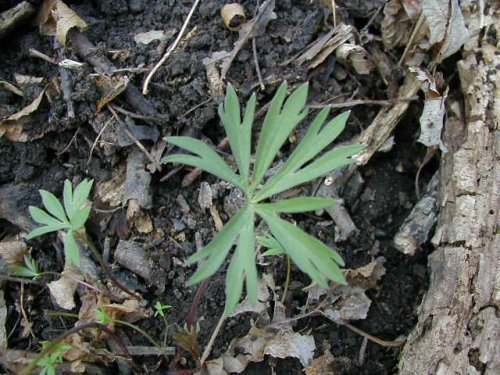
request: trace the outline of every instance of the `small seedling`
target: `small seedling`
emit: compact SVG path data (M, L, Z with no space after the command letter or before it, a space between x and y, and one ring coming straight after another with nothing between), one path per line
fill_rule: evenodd
M93 181L85 179L73 190L71 182L67 179L64 183L63 198L64 205L51 193L44 190L39 191L46 211L34 206L29 207L30 214L35 222L44 225L33 230L28 234L27 239L31 239L47 233L65 230L66 234L64 245L64 251L66 259L69 263L78 266L80 265L80 250L75 238L75 233L83 228L90 214L91 205L88 199L92 187Z
M71 348L70 344L62 343L58 343L49 351L38 361L37 365L42 368L39 373L39 375L56 375L56 366L63 362L62 352ZM52 344L48 341L42 341L42 351L47 349L47 347Z
M333 199L314 197L302 197L282 200L272 203L263 203L268 199L291 188L325 175L335 169L354 162L351 156L362 149L363 145L351 145L336 148L325 153L315 160L313 159L332 143L343 130L349 113L342 113L324 125L331 109L325 107L315 118L301 141L281 168L273 176L264 179L281 146L285 143L292 131L307 115L306 103L308 88L307 84L300 87L286 99L287 83L282 83L273 99L264 121L255 152L255 162L251 165L252 128L256 103L255 93L249 100L242 121L239 100L233 87L229 85L225 99L219 108L219 115L223 123L239 171L239 175L213 150L200 140L181 136L165 137L166 141L188 151L191 155L182 154L170 155L163 159L163 163L181 163L196 167L213 174L239 188L245 196L245 203L210 243L186 260L191 264L204 260L193 276L189 279L188 284L193 285L211 276L221 267L233 244L238 242L226 275L226 299L225 314L231 313L242 295L244 279L250 302L257 303L257 272L255 258L255 241L254 224L257 214L266 222L274 238L299 268L319 284L327 288L328 279L343 284L345 280L339 267L345 264L337 252L296 226L280 218L280 213L299 213L327 207L337 203Z
M158 300L154 306L155 311L154 316L161 316L163 320L165 328L163 342L163 346L165 347L166 345L168 333L169 326L170 326L168 318L166 314L166 312L172 308L172 306L170 305L164 304L159 301Z
M30 256L25 254L24 259L25 264L24 266L20 265L15 266L12 271L12 274L16 276L27 277L32 278L36 278L41 275L38 265L34 259Z

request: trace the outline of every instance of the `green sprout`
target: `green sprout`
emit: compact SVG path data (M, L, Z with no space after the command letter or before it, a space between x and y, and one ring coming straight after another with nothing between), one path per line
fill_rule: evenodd
M71 348L71 345L64 343L59 343L54 346L38 361L37 365L42 368L39 373L39 375L56 375L56 365L63 363L62 351L65 351ZM42 351L47 349L52 343L49 341L42 341Z
M166 314L167 311L173 307L170 305L164 304L159 301L158 300L154 306L155 311L154 316L161 316L163 320L165 328L164 332L163 341L163 346L166 347L167 338L169 326L169 322L168 318Z
M46 211L34 206L29 207L30 214L35 222L44 225L33 230L28 234L27 239L32 239L47 233L65 230L66 234L64 242L64 251L66 260L71 264L78 266L80 265L80 250L75 238L75 233L83 228L90 214L91 205L88 199L92 187L93 181L85 179L73 190L71 182L66 179L64 183L63 199L64 206L52 193L44 190L39 191Z
M287 84L283 83L277 91L264 120L255 152L255 159L252 169L251 160L252 128L256 104L255 94L248 100L242 121L239 100L233 87L229 84L224 102L218 108L239 173L235 173L231 168L218 154L202 141L188 137L178 136L165 137L166 141L191 153L170 155L163 159L163 163L181 163L202 169L230 183L240 189L245 197L245 203L210 243L186 260L191 264L203 261L187 284L192 285L210 277L221 267L233 244L238 242L226 274L226 297L225 314L231 314L242 295L244 279L250 302L257 303L257 271L255 259L255 240L254 225L257 215L264 220L273 236L298 267L320 285L326 287L329 280L345 285L345 280L339 267L345 264L337 252L296 226L280 218L280 213L299 213L327 207L337 203L334 199L315 197L302 197L280 200L273 203L263 203L268 199L291 188L325 175L335 169L354 162L351 156L363 149L364 145L348 145L328 151L315 160L312 160L332 143L344 129L349 113L342 113L324 125L330 111L328 107L320 111L311 124L303 138L284 164L272 177L264 178L280 149L294 129L307 115L306 102L308 90L307 84L301 86L286 99Z
M38 265L34 259L30 256L25 254L24 259L25 264L24 266L20 265L15 266L12 271L12 274L16 276L27 277L32 278L36 278L41 275Z

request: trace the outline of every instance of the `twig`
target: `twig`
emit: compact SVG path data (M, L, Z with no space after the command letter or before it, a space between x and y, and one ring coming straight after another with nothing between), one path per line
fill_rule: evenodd
M142 144L131 132L127 127L126 123L122 120L121 119L113 108L113 106L107 103L107 107L113 115L115 119L119 122L122 127L123 130L127 135L137 146L146 156L153 164L158 171L162 171L162 166L158 163L146 149Z
M113 120L113 116L111 116L100 131L94 141L91 147L89 155L87 162L87 166L90 164L92 156L94 150L96 145L97 145L98 141L108 126L112 121Z
M27 1L23 1L16 6L5 11L0 14L0 39L6 35L17 25L22 21L30 16L35 12L35 8Z
M200 368L204 363L210 354L211 351L216 338L223 324L227 317L224 313L221 316L207 345L205 348L200 360Z
M254 61L256 71L259 83L261 90L265 90L265 86L262 77L260 67L258 60L256 44L256 40L254 37L252 40L252 45Z
M378 100L364 99L347 101L342 103L324 104L314 105L308 105L309 108L320 108L329 107L333 109L335 108L339 108L352 107L358 105L372 105L387 106L395 104L402 102L409 102L413 101L418 100L418 96L414 96L409 98L399 98L382 100Z
M50 63L55 64L56 64L56 62L54 58L52 58L45 54L33 48L28 49L28 53L30 56L40 58Z
M186 30L190 20L201 0L196 0L193 5L176 39L163 56L160 60L153 68L147 76L143 85L142 94L145 95L148 93L148 87L151 80L153 76L156 72L165 62L177 46L181 40Z
M77 130L70 141L65 148L61 151L57 153L57 155L61 155L65 153L71 146L76 139L77 135L79 134L80 128L77 129Z
M340 324L345 326L352 331L379 345L386 347L399 347L405 344L407 340L393 341L387 341L380 339L365 332L357 328L346 322L343 322L345 323Z
M423 12L421 12L408 41L406 45L405 49L399 61L398 62L397 66L400 67L404 60L408 52L412 45L413 41L419 30L423 24L425 19Z

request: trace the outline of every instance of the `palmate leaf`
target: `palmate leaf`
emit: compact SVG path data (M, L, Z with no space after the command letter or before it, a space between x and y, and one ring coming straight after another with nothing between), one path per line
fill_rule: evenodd
M301 197L269 203L261 203L264 199L324 175L339 167L353 163L352 156L364 147L360 145L345 146L322 153L345 128L348 112L327 121L330 109L326 107L315 117L302 140L278 172L264 183L264 177L281 147L298 124L307 114L306 104L308 85L302 85L287 98L287 84L283 83L276 92L263 123L255 152L255 160L252 171L250 167L252 127L255 111L255 94L247 101L245 113L242 121L240 103L233 87L229 85L224 102L219 107L219 115L225 128L231 149L238 167L239 175L235 173L217 153L201 141L186 137L166 137L166 141L192 153L187 155L169 155L162 162L182 163L196 167L213 174L239 188L243 191L246 202L240 210L215 237L209 244L188 259L189 264L201 261L198 269L188 281L188 285L193 285L213 275L221 266L236 242L236 247L226 274L226 303L225 312L228 316L233 311L241 296L245 282L249 300L255 303L257 291L257 272L255 260L255 214L262 216L273 236L257 239L269 249L264 255L288 254L298 267L320 285L326 286L329 280L339 283L346 283L339 266L344 264L339 254L317 239L279 217L280 213L297 213L321 209L337 203L333 199L314 197Z

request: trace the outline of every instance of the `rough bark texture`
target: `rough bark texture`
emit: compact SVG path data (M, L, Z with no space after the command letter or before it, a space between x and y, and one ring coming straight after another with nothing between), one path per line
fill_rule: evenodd
M419 320L403 351L400 363L400 374L469 374L500 374L500 235L499 231L500 143L499 121L500 117L500 55L498 51L498 30L492 25L485 34L481 33L475 40L475 48L469 41L458 67L463 95L465 121L450 115L446 124L447 139L450 151L443 155L440 173L441 210L433 242L437 249L429 257L430 287L419 309Z

